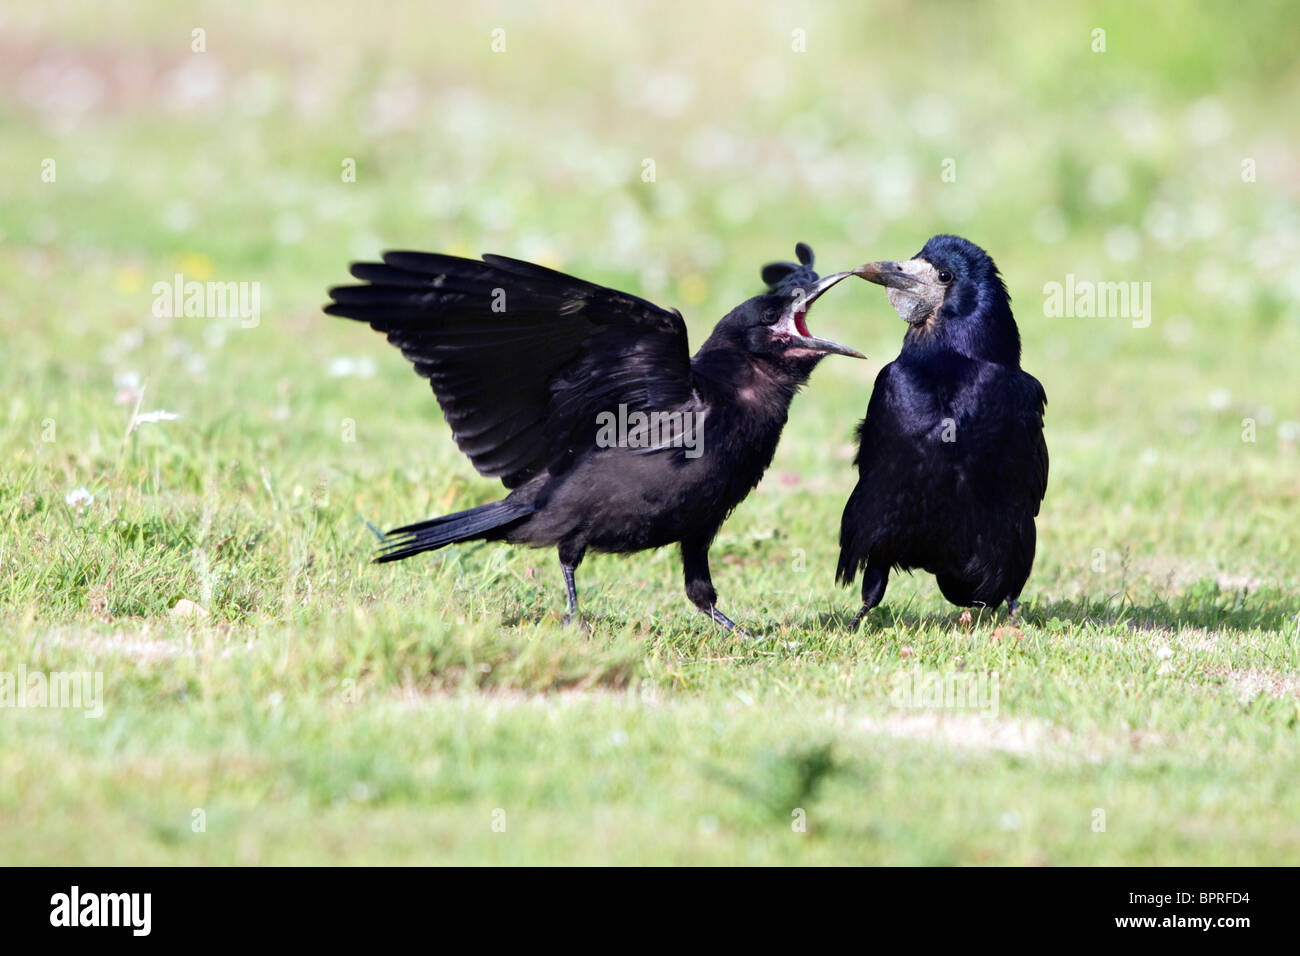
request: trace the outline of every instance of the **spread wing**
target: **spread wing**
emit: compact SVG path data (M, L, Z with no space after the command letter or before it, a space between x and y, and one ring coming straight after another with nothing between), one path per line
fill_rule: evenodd
M380 263L354 263L350 273L365 284L332 288L325 313L363 321L387 335L432 387L457 444L481 474L499 478L511 489L543 471L561 472L576 455L594 444L597 414L625 405L631 410L669 410L691 400L692 390L687 334L681 315L639 298L527 262L493 255L477 260L417 252L389 252Z

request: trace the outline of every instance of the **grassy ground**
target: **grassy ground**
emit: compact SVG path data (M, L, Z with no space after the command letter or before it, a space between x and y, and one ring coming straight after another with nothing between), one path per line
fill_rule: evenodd
M345 13L343 8L140 4L5 8L0 26L0 673L100 672L105 710L0 708L0 862L52 863L604 862L1154 864L1294 863L1300 850L1300 519L1300 414L1299 147L1291 117L1300 82L1280 3L1188 6L1175 21L1116 2L1064 13L1018 4L846 7L638 6L617 18L567 5ZM854 282L818 303L814 328L869 353L871 363L828 359L799 400L768 478L726 525L712 553L723 607L764 635L752 644L729 639L687 609L675 552L588 559L579 573L590 637L561 628L562 590L553 554L479 545L380 568L369 530L491 500L500 490L459 458L427 388L378 335L317 311L349 260L391 247L498 252L541 260L682 308L697 342L721 313L756 290L758 266L809 240L825 269L911 255L935 231L958 231L990 249L1009 281L1025 343L1025 365L1046 384L1052 475L1020 632L987 615L966 630L926 576L898 577L862 632L846 633L855 595L832 585L839 512L853 483L850 437L877 369L897 353L902 327L876 288ZM1042 287L1068 277L1151 284L1151 322L1047 315ZM261 320L155 316L153 285L186 279L260 283ZM928 698L926 680L983 689L972 707ZM181 416L127 431L136 407Z

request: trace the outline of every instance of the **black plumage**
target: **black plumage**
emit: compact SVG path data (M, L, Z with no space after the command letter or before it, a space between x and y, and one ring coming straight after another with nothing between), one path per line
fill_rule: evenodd
M1006 600L1011 615L1032 567L1036 543L1035 520L1048 483L1048 453L1042 428L1046 396L1039 381L1020 368L1020 339L1005 286L992 259L981 248L956 236L938 235L909 261L870 263L853 272L886 287L891 304L908 323L900 356L880 371L858 437L859 481L843 511L837 579L847 585L863 570L862 607L853 625L882 600L891 568L931 572L945 598L958 606L995 608Z
M575 570L587 551L625 553L680 543L688 597L698 608L729 629L735 625L718 609L708 564L708 548L725 518L758 482L773 457L793 397L821 358L830 353L861 355L808 332L805 315L813 300L849 273L820 279L812 270L812 250L800 243L798 263L771 264L763 271L770 290L741 304L721 320L693 358L688 351L686 327L679 312L530 263L489 254L478 260L411 252L388 252L381 263L357 263L350 271L366 284L332 288L326 313L360 320L383 332L430 382L457 444L481 474L500 478L510 493L499 502L394 529L378 561L393 561L459 541L490 540L557 548L566 583L569 616L576 614Z

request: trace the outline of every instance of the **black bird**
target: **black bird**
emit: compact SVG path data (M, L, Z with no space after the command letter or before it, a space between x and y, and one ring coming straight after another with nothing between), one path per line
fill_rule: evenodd
M528 262L492 255L476 260L416 252L389 252L380 263L354 263L350 273L367 284L332 288L325 312L367 322L396 345L430 383L458 445L482 475L500 478L510 493L497 502L394 529L378 561L394 561L460 541L484 540L557 547L567 589L568 621L576 617L575 571L587 551L628 553L680 543L687 596L703 613L730 630L736 626L718 607L708 563L708 549L725 518L755 487L773 457L793 397L825 354L863 355L809 332L805 312L815 299L850 273L818 278L811 249L799 243L798 263L773 263L762 271L769 290L727 313L693 359L688 352L686 327L680 312Z
M908 324L900 356L881 370L859 431L858 482L843 511L837 580L848 585L863 567L862 606L852 626L882 600L891 568L933 573L944 597L958 606L996 608L1005 600L1011 617L1034 560L1036 541L1035 520L1048 482L1048 453L1042 429L1046 395L1037 379L1020 369L1020 339L1006 288L992 259L979 247L954 235L937 235L911 261L866 263L853 273L886 287L888 300Z

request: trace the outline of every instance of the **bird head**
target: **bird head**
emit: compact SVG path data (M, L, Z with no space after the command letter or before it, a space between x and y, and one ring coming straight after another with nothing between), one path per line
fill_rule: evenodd
M813 252L806 244L800 243L795 247L799 263L778 262L765 266L761 275L770 288L767 293L747 300L731 312L719 325L719 330L725 330L752 354L778 366L806 372L829 353L864 358L860 352L831 340L814 336L807 325L807 314L812 304L826 291L850 275L847 271L820 278L813 269Z
M885 261L868 263L854 269L851 273L885 287L890 303L909 326L904 347L919 348L949 348L973 358L1018 366L1020 353L1019 335L1011 310L1009 296L994 262L981 248L964 239L950 235L937 235L930 239L919 253L907 261Z

